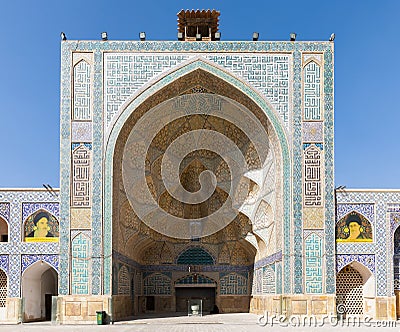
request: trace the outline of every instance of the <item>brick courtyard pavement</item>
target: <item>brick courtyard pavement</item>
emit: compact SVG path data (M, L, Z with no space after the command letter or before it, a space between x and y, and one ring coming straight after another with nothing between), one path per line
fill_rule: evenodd
M297 321L287 322L279 324L276 320L271 328L271 319L266 326L260 326L259 322L265 322L257 315L241 313L242 314L227 314L211 315L200 317L174 316L158 317L160 316L149 316L136 318L133 320L117 322L111 325L100 326L98 325L54 325L49 322L30 323L26 323L18 325L0 325L0 331L36 331L40 332L55 331L108 331L112 330L120 332L136 331L141 332L179 332L183 331L192 332L208 332L214 331L219 332L266 331L290 331L294 329L297 331L335 331L339 332L352 330L363 331L396 331L400 332L400 322L376 322L370 321L365 324L358 324L358 322L351 321L342 323L335 320L322 326L313 327L309 327L307 321L305 326Z

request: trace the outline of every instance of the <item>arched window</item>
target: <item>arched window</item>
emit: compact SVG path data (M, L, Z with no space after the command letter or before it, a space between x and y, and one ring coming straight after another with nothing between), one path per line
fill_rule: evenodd
M8 242L8 225L7 223L4 219L0 218L0 242Z

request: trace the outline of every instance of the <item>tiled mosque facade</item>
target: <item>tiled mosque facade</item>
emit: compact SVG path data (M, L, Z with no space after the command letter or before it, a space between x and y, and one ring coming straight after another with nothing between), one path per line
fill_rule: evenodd
M368 315L380 319L396 319L396 297L399 290L400 234L397 229L400 218L400 191L334 189L333 122L333 42L305 42L225 41L213 40L193 41L189 37L182 41L61 41L61 118L60 189L56 191L36 190L0 190L0 319L10 322L50 319L63 323L95 323L97 310L105 310L113 321L151 312L185 312L190 298L203 298L204 311L212 311L216 304L220 312L247 312L321 316L336 313L337 304L345 305L348 314ZM193 231L197 219L222 222L226 219L211 220L230 198L226 185L233 170L213 149L199 148L186 139L181 149L191 149L181 161L177 176L188 193L196 193L202 188L198 178L207 170L214 172L217 186L209 198L196 205L180 201L166 189L162 158L180 137L200 130L224 135L238 148L249 171L242 176L249 184L235 216L214 232ZM145 145L146 149L142 163L145 185L165 217L153 223L136 208L144 199L143 188L127 185L126 169L138 160ZM183 236L186 228L167 224L176 219L190 220L190 236ZM154 135L130 144L130 137L152 131ZM43 217L47 223L43 235L38 235ZM358 237L352 240L352 227L358 227ZM148 121L140 123L150 114L159 114ZM171 117L179 109L185 116ZM260 128L252 127L251 116ZM256 149L267 142L265 150ZM128 152L133 157L126 161Z

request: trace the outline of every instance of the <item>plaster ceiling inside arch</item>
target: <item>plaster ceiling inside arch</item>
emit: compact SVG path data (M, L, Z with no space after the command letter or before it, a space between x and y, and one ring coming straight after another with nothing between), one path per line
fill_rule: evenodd
M178 137L193 130L204 129L220 133L231 140L234 144L243 154L250 169L255 169L260 168L260 161L257 156L256 150L248 136L236 126L224 119L217 118L218 116L203 114L192 114L189 116L183 116L167 123L157 134L152 140L146 155L146 179L148 187L151 187L151 195L159 201L161 198L168 203L163 205L167 206L173 199L165 194L165 189L163 186L161 172L161 160L168 146ZM215 174L218 180L225 180L229 175L229 170L226 170L226 166L223 160L216 154L205 149L200 149L190 153L181 161L179 169L179 179L186 190L192 193L196 191L199 187L199 183L198 179L201 171L210 170ZM207 94L214 93L219 90L213 85L214 89L205 88L201 85L194 84L184 92L178 93L178 97L185 94ZM226 188L222 188L218 187L209 199L214 201L214 206L221 205L225 198L225 190L230 191ZM196 214L201 215L207 215L203 210L209 210L210 203L206 209L200 205L195 207L192 212L186 213L190 215ZM269 127L262 122L267 133L266 140L269 140ZM177 215L185 215L185 208L181 208ZM240 117L237 117L240 123L247 122ZM178 207L176 203L174 208ZM254 110L249 111L254 113Z
M242 153L246 161L249 171L261 167L259 158L253 144L245 133L236 126L228 121L214 116L210 116L199 114L188 116L179 118L163 127L154 138L148 150L146 157L146 180L153 196L158 201L175 201L172 197L168 200L165 196L166 189L164 185L161 170L163 157L166 150L179 136L201 129L218 132L229 138ZM179 164L180 181L183 187L188 191L193 193L200 189L199 175L206 170L210 170L216 176L217 186L220 190L215 192L210 199L215 206L217 199L223 203L226 199L224 192L229 192L230 186L230 178L231 174L228 166L224 159L215 152L205 149L197 149L193 147L193 151L187 154ZM204 206L202 206L203 212L204 216Z
M275 155L279 155L280 148L273 127L264 113L248 96L237 90L227 82L220 79L207 72L201 70L197 70L172 83L156 93L138 107L126 122L117 142L114 163L114 197L113 204L115 208L120 210L113 224L112 248L133 258L144 252L144 248L151 253L158 247L160 255L169 250L172 252L166 256L171 257L184 247L193 243L187 239L169 237L158 232L142 222L134 212L127 199L125 189L122 184L121 175L121 162L123 148L130 131L139 119L152 108L166 100L179 96L190 94L216 94L228 97L244 106L257 117L262 124L272 142L271 147ZM167 194L159 182L161 179L161 160L165 152L165 148L177 137L183 133L204 127L229 135L245 156L246 162L250 169L257 169L261 166L254 145L242 131L229 123L221 121L218 117L213 118L202 114L195 114L177 119L177 124L168 126L159 132L160 136L155 138L146 156L146 179L152 195L164 201L161 205L169 209L169 213L177 215L184 212L181 206L172 203L171 196ZM225 248L225 253L233 254L239 250L235 244L239 242L249 253L258 248L257 240L252 245L248 239L253 227L249 217L252 213L239 213L235 219L225 227L217 232L200 238L198 244L214 250L217 255L225 244L229 244L228 249ZM200 170L213 169L218 180L227 180L229 176L229 169L220 157L211 151L201 149L187 155L182 161L179 168L180 178L184 187L190 192L195 191L199 186L198 176ZM254 182L250 182L248 199L257 201L265 186L262 178L254 177ZM217 187L211 198L220 203L225 199L226 193L222 189ZM277 159L278 171L280 172L280 161ZM266 173L262 171L259 176L263 177ZM162 259L163 264L168 261ZM224 263L229 264L229 260Z
M165 152L169 145L180 136L195 130L209 130L221 133L233 142L247 158L246 159L247 163L251 165L252 168L260 167L260 161L253 144L248 137L238 126L227 120L214 115L202 114L196 114L192 115L184 116L167 123L157 134L153 139L146 157L150 165ZM211 159L215 157L215 155L203 150L199 157Z

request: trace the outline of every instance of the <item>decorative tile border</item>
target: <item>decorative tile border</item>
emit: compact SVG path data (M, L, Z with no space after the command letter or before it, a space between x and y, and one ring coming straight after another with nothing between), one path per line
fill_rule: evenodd
M91 142L92 140L92 122L75 122L75 121L71 123L71 140L74 142Z
M0 217L4 218L6 222L7 221L8 222L10 218L10 203L0 203Z
M344 267L352 262L358 262L362 264L368 268L374 275L375 273L375 255L373 254L354 254L344 255L340 254L336 256L336 272L339 272Z
M70 246L70 195L71 173L71 137L70 126L71 120L72 94L71 90L72 64L73 58L70 46L64 42L61 45L61 89L60 126L60 212L61 216L60 221L60 256L59 263L60 267L59 282L59 295L65 295L69 294L70 266L69 258Z
M55 216L57 219L60 216L59 203L48 203L42 202L44 203L22 203L22 220L24 221L31 215L37 211L41 209L43 209L49 212Z
M116 262L119 261L124 263L128 265L129 267L140 270L147 273L151 273L159 271L161 272L184 271L188 271L188 265L173 265L175 264L167 265L143 265L127 257L120 253L113 251L113 258ZM247 273L253 271L254 265L252 264L247 266L239 265L201 265L201 272L224 272L228 273L232 272L243 273Z
M350 204L338 203L337 206L337 219L338 221L350 212L355 211L361 214L368 219L369 223L370 222L373 226L375 222L375 204L373 203L366 203Z
M323 80L324 84L323 90L324 106L323 112L324 116L324 150L325 172L325 238L324 242L325 246L326 263L325 272L325 290L327 294L334 294L336 290L335 287L335 215L334 170L334 120L333 89L334 85L333 76L333 47L328 47L323 54L324 76Z
M254 265L254 269L258 269L262 267L266 266L278 261L282 261L282 251L280 251L267 257L265 257L257 261Z
M314 143L323 142L323 131L324 129L323 122L319 121L320 122L303 122L303 142L310 143Z
M89 40L85 41L77 40L67 40L60 43L66 47L77 52L88 52L100 50L106 52L112 52L116 51L125 52L187 52L191 53L196 52L204 53L217 52L233 53L240 52L249 52L253 53L264 52L292 52L299 49L303 52L324 52L331 49L333 44L331 42L311 41L300 41L295 43L282 41L277 42L263 41L251 42L253 41L234 41L202 42L162 41L111 41Z
M47 263L52 267L58 272L59 262L59 255L50 255L43 254L39 255L22 255L21 257L22 267L21 271L23 274L25 270L33 264L39 261L42 261Z
M9 256L7 255L0 255L0 268L5 272L7 273L5 274L8 274L9 268Z
M92 212L92 270L91 291L93 295L100 295L102 290L103 256L104 245L103 232L103 179L99 176L93 176L93 189ZM103 142L103 109L102 105L103 69L103 53L99 50L94 51L94 94L93 127L93 174L104 174L103 165L103 157L104 153ZM112 195L112 192L106 194Z
M294 242L292 247L294 260L293 265L294 277L293 284L294 288L293 290L295 294L299 294L303 293L303 263L302 222L302 175L302 140L301 142L302 128L301 124L302 118L302 104L301 81L301 53L298 49L294 51L293 94L293 166L292 164L293 172L293 185L293 206ZM284 269L285 283L284 288L287 293L289 289L286 280L286 268Z

